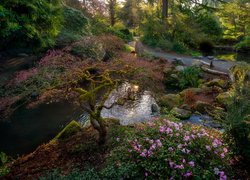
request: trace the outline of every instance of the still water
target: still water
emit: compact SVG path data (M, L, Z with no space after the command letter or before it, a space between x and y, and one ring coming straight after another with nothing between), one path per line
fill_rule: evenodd
M73 106L65 103L58 104L43 104L36 108L32 109L27 109L24 107L19 109L15 112L12 115L8 120L8 122L0 122L0 151L4 152L12 156L20 155L31 152L36 149L36 147L51 140L64 126L72 120L78 118L80 114Z
M239 53L232 51L226 51L220 50L216 50L213 55L214 56L219 59L230 61L242 61L250 63L250 52L243 53Z

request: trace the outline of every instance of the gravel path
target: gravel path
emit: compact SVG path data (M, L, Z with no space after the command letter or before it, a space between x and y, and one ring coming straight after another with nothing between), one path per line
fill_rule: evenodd
M211 60L210 60L206 57L199 58L195 58L191 56L184 55L172 53L158 51L155 49L154 49L144 46L144 50L149 54L160 58L166 59L171 62L177 59L181 59L183 63L187 66L191 66L194 63L198 61L202 61L210 64ZM213 62L214 68L212 69L228 73L229 73L229 69L237 63L235 62L223 60L214 60ZM130 46L135 47L135 41L129 43Z

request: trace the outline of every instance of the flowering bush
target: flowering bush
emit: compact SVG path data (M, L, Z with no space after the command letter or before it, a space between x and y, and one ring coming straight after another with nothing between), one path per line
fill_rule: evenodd
M135 167L130 170L134 172L125 171L121 176L129 177L133 176L133 178L137 177L164 179L200 178L205 179L225 179L232 176L230 165L232 162L231 157L231 153L226 145L221 138L221 133L215 130L205 128L198 126L173 122L166 120L160 121L156 121L150 122L145 126L140 127L138 132L133 136L122 143L120 138L116 140L125 145L120 146L114 150L110 157L109 163L111 167L116 167L118 172L122 164L129 167L133 166ZM115 174L110 174L111 178ZM109 166L107 168L111 169Z

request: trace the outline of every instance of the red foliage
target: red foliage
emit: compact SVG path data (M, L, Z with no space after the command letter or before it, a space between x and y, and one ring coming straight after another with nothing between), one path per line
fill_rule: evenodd
M57 58L62 57L62 55L65 53L61 50L48 50L44 57L39 61L39 66L42 66L51 65L51 60L52 58L56 58L57 56Z
M190 90L189 90L185 93L184 100L187 104L191 104L195 102L196 101L194 92Z
M36 75L38 73L38 69L36 68L32 68L28 70L24 70L16 73L15 78L9 82L9 85L13 85L16 86L20 84L25 81L32 76Z

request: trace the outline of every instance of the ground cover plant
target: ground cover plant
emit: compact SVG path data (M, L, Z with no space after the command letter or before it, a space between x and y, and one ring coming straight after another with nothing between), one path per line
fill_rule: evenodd
M193 178L212 179L226 179L234 177L234 172L231 167L236 161L226 142L223 139L222 133L216 130L195 125L189 124L184 124L171 118L163 119L155 119L146 123L135 125L132 127L110 126L108 146L113 146L105 162L102 167L95 170L93 166L82 171L77 170L67 175L60 175L60 170L51 172L43 179L49 179L56 176L65 179L70 177L73 179L82 178L84 179L92 175L98 179L118 179L122 178L135 179L180 179L178 178L187 179Z

